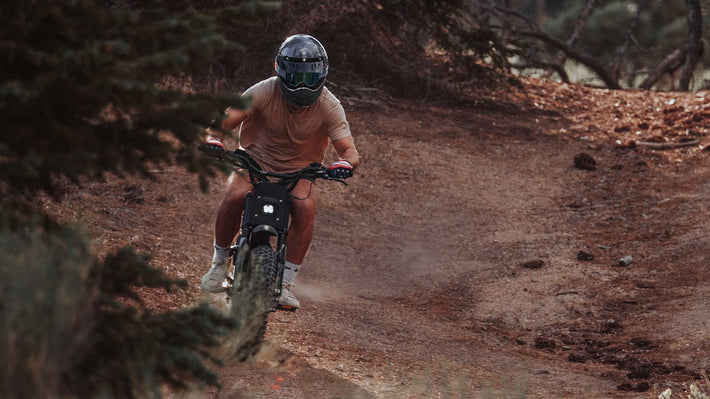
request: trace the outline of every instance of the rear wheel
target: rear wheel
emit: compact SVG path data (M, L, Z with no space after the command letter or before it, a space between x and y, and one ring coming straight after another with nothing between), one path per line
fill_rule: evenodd
M252 249L247 256L243 266L235 274L229 306L230 315L234 316L240 325L237 331L235 354L241 360L245 360L257 352L265 334L268 316L275 304L274 290L277 274L277 265L275 253L269 245L260 245Z

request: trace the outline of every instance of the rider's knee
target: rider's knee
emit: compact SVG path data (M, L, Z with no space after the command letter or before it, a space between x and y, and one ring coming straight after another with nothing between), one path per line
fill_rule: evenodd
M227 187L224 198L224 200L228 205L235 206L243 205L245 203L246 197L251 188L251 185L239 175L233 174L230 178Z
M316 206L316 202L314 198L308 198L300 199L296 199L292 201L292 211L297 219L304 219L308 220L313 218L315 214Z
M231 207L243 207L246 201L246 193L236 192L230 192L232 191L226 193L223 202Z

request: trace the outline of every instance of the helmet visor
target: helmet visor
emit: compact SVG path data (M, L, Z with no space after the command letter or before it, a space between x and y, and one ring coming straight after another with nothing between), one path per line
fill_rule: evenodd
M285 84L290 88L295 88L305 86L309 88L314 89L318 87L321 79L319 73L309 72L295 72L293 73L286 73L284 79Z
M296 59L289 57L277 57L276 64L276 70L286 87L292 90L302 88L306 88L312 90L316 90L322 85L323 81L327 74L327 62L317 59Z

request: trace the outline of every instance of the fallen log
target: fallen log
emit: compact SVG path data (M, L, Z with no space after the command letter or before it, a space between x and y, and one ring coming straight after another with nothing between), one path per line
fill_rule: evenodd
M668 143L648 142L638 141L634 143L638 146L646 147L654 150L664 150L675 149L684 147L688 147L698 145L700 141L697 139L689 141L683 142Z

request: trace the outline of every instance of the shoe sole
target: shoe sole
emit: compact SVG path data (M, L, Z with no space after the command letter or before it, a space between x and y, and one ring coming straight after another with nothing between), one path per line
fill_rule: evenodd
M294 312L301 307L286 305L277 304L276 309L281 310L293 312Z

